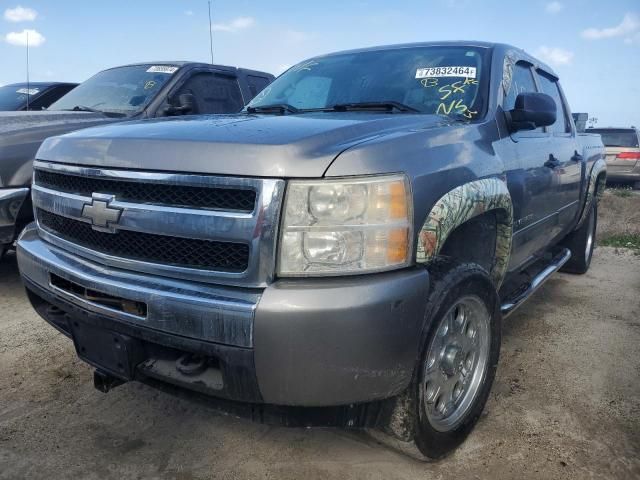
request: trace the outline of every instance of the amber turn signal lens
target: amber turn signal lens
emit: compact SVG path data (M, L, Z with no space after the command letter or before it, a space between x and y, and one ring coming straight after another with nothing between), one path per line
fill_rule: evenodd
M390 231L388 235L387 252L387 259L389 263L402 263L406 261L409 249L408 238L408 228L399 228Z
M405 183L398 181L390 184L390 194L389 217L395 219L403 219L407 218L407 193L405 189Z

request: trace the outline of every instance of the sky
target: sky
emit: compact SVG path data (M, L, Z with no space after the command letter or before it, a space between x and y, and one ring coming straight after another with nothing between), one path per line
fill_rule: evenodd
M553 66L560 79L573 112L585 112L598 119L597 126L640 126L640 0L538 0L516 1L480 0L372 0L366 1L344 0L252 0L212 0L214 62L268 71L277 75L290 66L315 55L353 48L420 41L447 40L476 40L509 43L523 49ZM165 60L210 61L207 0L109 0L104 2L67 0L0 0L0 85L23 81L26 77L25 31L29 31L31 81L82 81L104 68L140 61Z

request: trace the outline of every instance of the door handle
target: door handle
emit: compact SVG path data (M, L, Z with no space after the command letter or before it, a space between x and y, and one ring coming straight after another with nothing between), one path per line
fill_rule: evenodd
M552 155L554 154L549 154L549 158L544 164L544 166L553 169L557 168L560 164L559 160Z

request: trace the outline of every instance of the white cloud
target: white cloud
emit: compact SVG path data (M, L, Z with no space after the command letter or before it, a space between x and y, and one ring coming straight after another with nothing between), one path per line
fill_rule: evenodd
M571 63L573 58L574 54L573 52L556 47L540 46L535 53L535 55L547 63L554 66L567 65Z
M553 1L546 4L545 9L546 12L552 14L556 14L563 10L565 6L561 3L557 1Z
M8 21L13 22L34 21L37 16L37 12L33 9L20 6L16 6L15 8L7 8L4 13L4 19Z
M37 31L32 29L25 29L21 32L11 32L6 34L5 38L6 42L12 45L19 46L27 46L27 39L29 47L37 47L43 44L46 40L44 36Z
M613 27L609 27L600 29L594 28L588 28L582 32L582 37L587 39L594 40L631 35L632 34L640 29L640 18L635 14L631 13L627 13L619 24Z
M191 10L187 10L183 13L187 16L193 16L194 14L195 13Z
M238 17L226 23L221 23L213 24L211 28L212 31L227 32L235 32L249 28L253 27L256 23L254 18L250 17Z

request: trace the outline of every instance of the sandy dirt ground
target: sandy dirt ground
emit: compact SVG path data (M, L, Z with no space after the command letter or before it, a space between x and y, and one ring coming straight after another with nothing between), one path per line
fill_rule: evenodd
M640 477L640 255L598 247L590 273L583 276L555 275L525 306L505 321L503 347L498 373L484 416L465 444L449 458L433 464L420 463L380 445L365 434L335 429L292 429L272 427L221 415L207 406L177 398L134 382L102 395L92 387L92 370L76 359L71 342L43 322L31 310L22 291L13 254L0 262L0 479L41 479L148 478L171 479L347 479L546 478L607 479Z

